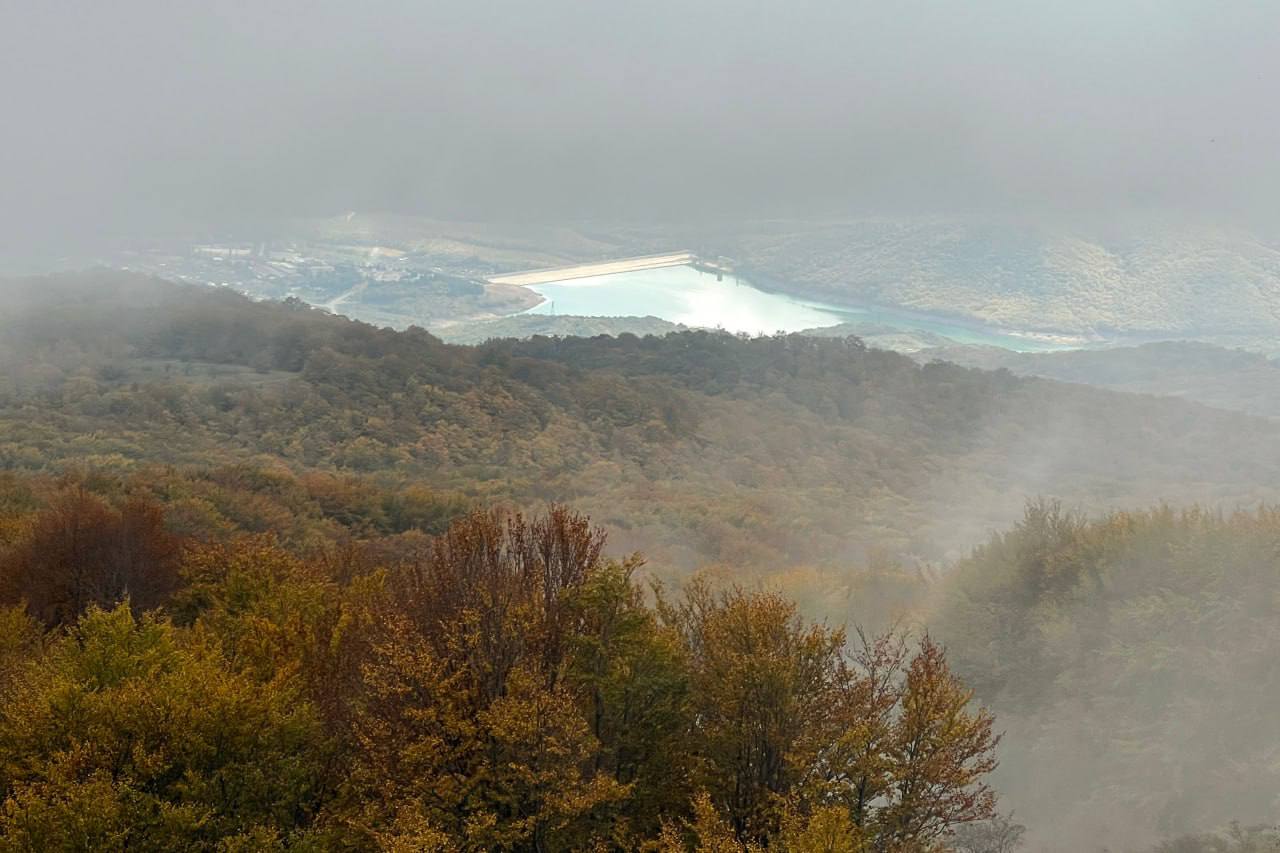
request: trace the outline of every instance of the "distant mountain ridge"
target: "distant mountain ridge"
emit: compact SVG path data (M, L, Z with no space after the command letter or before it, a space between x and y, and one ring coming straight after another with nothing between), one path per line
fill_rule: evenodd
M237 237L225 246L277 246L286 262L296 254L321 272L258 270L273 258L206 257L200 253L219 246L173 246L160 250L131 251L104 263L169 278L230 284L257 297L279 298L289 294L377 324L436 326L513 314L528 307L517 291L473 295L435 292L504 272L691 248L701 256L730 258L742 276L758 287L840 305L897 308L1014 332L1038 332L1097 342L1135 344L1164 339L1195 339L1271 353L1280 352L1280 239L1238 229L1132 222L1082 229L1069 225L1036 225L979 217L874 217L836 221L792 220L653 225L599 224L558 226L445 222L410 216L356 215L283 223L260 241ZM884 344L901 350L935 345L909 330L887 329Z
M1147 504L1173 494L1181 501L1228 507L1280 501L1280 423L1184 402L912 360L850 339L790 335L748 338L700 330L654 336L542 337L470 347L446 344L419 328L395 333L309 309L300 301L255 303L226 289L175 285L142 276L100 272L4 283L0 295L0 469L57 472L88 467L126 473L144 465L228 465L264 460L296 470L349 474L529 506L566 499L611 525L619 548L644 551L658 565L684 568L719 560L750 567L858 562L877 551L915 561L956 557L1020 514L1026 498L1047 494L1086 510Z
M739 261L743 270L801 294L835 300L858 299L972 318L1009 328L1095 335L1105 337L1178 335L1265 349L1280 348L1280 241L1268 241L1245 231L1175 227L1125 227L1094 234L981 220L876 218L829 224L770 224L719 237L719 250Z
M1079 350L1049 353L1019 353L993 347L952 346L929 348L911 354L918 361L942 360L988 370L1004 368L1020 376L1032 376L1097 386L1120 391L1178 397L1218 408L1280 419L1280 362L1261 354L1190 341L1171 341L1099 350Z

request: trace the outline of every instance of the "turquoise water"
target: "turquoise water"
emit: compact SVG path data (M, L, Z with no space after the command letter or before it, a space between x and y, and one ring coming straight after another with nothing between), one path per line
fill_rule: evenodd
M767 334L833 326L843 322L876 324L900 330L932 332L965 344L982 344L1023 351L1067 348L1067 344L957 323L919 313L872 306L834 306L780 294L764 292L739 279L727 276L722 279L687 266L681 266L575 279L529 286L547 299L527 313L604 317L651 316L691 326L719 328L738 333Z

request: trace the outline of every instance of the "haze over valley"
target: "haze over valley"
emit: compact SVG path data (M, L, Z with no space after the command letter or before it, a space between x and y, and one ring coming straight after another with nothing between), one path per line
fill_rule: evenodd
M1099 347L1159 340L1195 340L1271 354L1280 323L1280 244L1248 232L1127 222L1087 238L1081 229L1030 227L1004 219L886 218L838 222L776 222L666 228L484 226L353 212L324 221L282 223L251 238L208 242L177 241L144 250L133 246L77 260L142 271L180 280L231 286L254 297L297 299L368 322L400 328L412 325L443 331L465 323L552 311L545 294L505 284L504 273L645 255L692 245L702 257L723 259L751 288L785 296L795 316L770 325L766 319L735 325L728 304L696 311L653 290L646 301L646 284L631 285L634 295L609 296L578 306L562 297L558 315L655 318L669 322L757 333L831 326L823 312L889 348L911 350L956 343L1024 350Z
M9 4L0 19L0 821L0 851L504 851L508 853L1259 853L1280 849L1280 223L1279 5L1247 2L747 0L610 4L572 2L124 2Z

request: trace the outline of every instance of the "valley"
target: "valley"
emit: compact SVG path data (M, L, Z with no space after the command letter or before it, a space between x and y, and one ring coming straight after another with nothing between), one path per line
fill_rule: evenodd
M888 3L878 0L548 3L120 0L114 3L7 3L0 31L4 125L0 138L0 853L1280 853L1280 195L1280 2Z
M419 328L399 332L333 315L297 300L254 301L229 289L171 283L132 273L99 271L5 282L0 289L0 595L15 603L4 618L62 619L71 586L46 583L78 567L60 556L65 525L84 531L140 602L164 608L238 643L240 614L289 645L302 616L351 629L314 628L326 652L303 644L308 702L326 710L325 731L348 732L348 701L370 702L367 668L406 647L391 631L404 608L444 599L455 580L422 600L407 583L452 577L450 552L505 566L511 549L479 558L476 543L523 540L525 528L496 526L517 511L541 526L548 506L567 536L585 522L557 507L565 499L599 525L600 558L588 575L639 606L654 589L691 609L717 600L803 625L934 635L1006 732L996 775L1004 804L1032 823L1031 849L1067 853L1118 840L1136 852L1159 834L1192 832L1226 815L1262 819L1274 768L1243 738L1188 742L1184 726L1211 729L1224 712L1269 732L1253 689L1273 689L1276 510L1280 502L1280 423L1264 404L1275 367L1263 356L1183 343L1115 350L1020 353L989 347L899 355L842 335L741 336L675 327L651 318L624 336L505 336L473 346L452 345ZM126 608L88 611L77 628L130 638L139 629ZM1233 771L1191 807L1179 778L1216 771L1225 759ZM1093 751L1081 754L1076 688L1088 687ZM1222 678L1227 653L1260 673L1249 687ZM309 831L336 832L342 821L328 815ZM987 360L991 371L936 360ZM306 794L341 815L342 800ZM527 322L590 320L520 314ZM163 631L192 631L165 616ZM1198 612L1234 614L1206 623ZM366 761L362 747L342 760ZM1182 510L1161 503L1175 492Z
M1085 230L1069 225L1033 227L989 219L910 218L637 227L632 225L550 226L488 225L354 213L338 218L287 222L219 242L132 246L95 261L173 279L230 286L257 298L298 298L371 323L400 329L413 325L474 337L469 325L553 309L539 292L561 291L556 313L565 316L654 317L681 325L735 328L730 302L703 299L699 311L664 302L660 282L678 271L686 253L670 254L673 246L693 247L692 256L730 259L736 277L785 309L768 309L788 332L850 324L852 333L876 336L875 344L908 351L955 344L992 346L1018 351L1136 345L1157 340L1194 340L1270 353L1280 348L1280 250L1259 235L1153 222L1128 222ZM555 280L556 269L577 265L598 278L614 270L638 293L632 298L595 299L597 292ZM656 255L658 268L622 270L617 259ZM775 331L767 323L747 322L737 331ZM649 302L639 290L657 288Z

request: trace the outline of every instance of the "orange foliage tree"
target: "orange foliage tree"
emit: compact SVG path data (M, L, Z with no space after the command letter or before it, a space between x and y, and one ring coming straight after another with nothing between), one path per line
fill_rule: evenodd
M27 535L0 555L0 599L9 604L25 601L31 614L49 626L72 622L91 604L107 608L127 596L137 610L151 609L165 602L177 585L181 541L165 529L163 509L155 503L138 499L128 500L117 510L82 488L67 492L37 515Z

